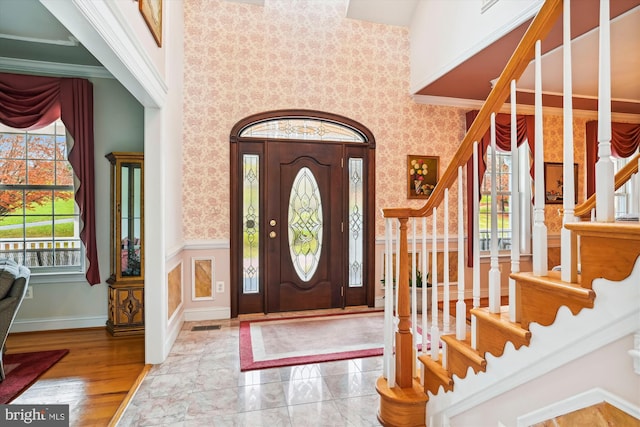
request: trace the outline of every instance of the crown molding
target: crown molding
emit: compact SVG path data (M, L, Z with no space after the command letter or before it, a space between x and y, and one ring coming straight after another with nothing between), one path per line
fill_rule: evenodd
M67 77L99 78L114 79L113 75L102 66L95 66L71 64L21 59L4 57L0 57L0 69L4 72L17 72L21 73Z
M469 109L480 109L485 101L457 98L443 97L423 95L412 95L412 99L419 104L454 107ZM623 113L611 113L612 121L628 123L640 123L640 116L635 114ZM582 110L573 109L573 116L582 118L598 120L598 111ZM535 114L535 108L533 105L517 104L517 114ZM543 107L543 113L553 115L563 115L563 109L556 107ZM510 113L510 108L511 104L505 103L499 111L501 113Z

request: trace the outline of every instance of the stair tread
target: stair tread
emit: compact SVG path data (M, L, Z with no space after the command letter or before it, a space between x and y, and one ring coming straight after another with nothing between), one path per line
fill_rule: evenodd
M471 313L488 321L496 325L497 326L507 330L511 333L519 336L524 339L530 339L531 333L518 322L511 321L509 313L509 306L500 306L500 313L491 313L488 307L475 308L471 310Z
M589 299L595 299L595 292L590 289L582 287L579 283L570 283L561 280L560 272L553 271L549 271L547 276L535 276L533 272L517 273L513 273L509 276L518 282L519 285L524 286L534 286L540 289L544 290L545 288L549 291L573 295L571 296ZM580 282L580 277L577 281Z
M472 362L482 367L486 366L486 361L484 357L476 350L471 346L471 339L469 333L464 340L458 340L455 334L450 334L448 335L444 335L440 338L447 344L448 351L454 350L462 354Z

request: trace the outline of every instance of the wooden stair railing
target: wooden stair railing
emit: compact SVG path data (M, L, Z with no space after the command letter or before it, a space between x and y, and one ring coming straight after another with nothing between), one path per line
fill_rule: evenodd
M378 380L377 390L381 397L378 419L385 426L425 425L425 405L428 399L426 393L428 383L434 386L440 383L446 387L452 387L451 375L443 375L443 371L436 372L434 361L423 361L426 371L430 365L435 368L430 372L436 378L435 382L424 373L424 392L415 392L421 388L419 379L414 376L414 352L410 329L410 319L408 273L408 254L407 219L430 216L436 207L442 204L448 189L452 187L459 175L458 169L465 166L472 155L474 144L479 141L489 128L491 116L500 110L509 96L511 89L511 82L520 78L534 56L536 42L545 38L562 13L563 5L562 0L546 0L528 28L466 134L448 166L424 206L418 209L405 208L383 209L384 217L396 219L400 222L399 233L399 254L398 313L399 322L395 336L395 347L396 357L394 378L388 382L384 376ZM483 369L482 356L475 350L469 351L465 349L460 351L469 360L474 359L478 370ZM516 334L524 343L528 341L527 332L518 332L516 327ZM457 363L451 360L445 366L453 366ZM446 353L450 359L455 351L450 351Z
M630 180L633 175L638 172L638 163L640 160L640 153L638 153L622 168L616 173L614 182L615 190L617 190ZM579 205L575 206L575 216L582 219L589 219L592 211L595 207L596 203L596 197L594 193L589 198Z

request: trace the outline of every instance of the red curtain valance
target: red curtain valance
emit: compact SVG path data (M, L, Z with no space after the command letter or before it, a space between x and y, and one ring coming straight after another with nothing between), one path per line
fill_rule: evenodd
M473 267L473 246L474 238L473 219L476 214L473 203L473 157L467 163L467 263L468 267ZM496 146L499 151L511 151L511 114L496 114ZM534 154L535 139L534 130L535 132L534 116L522 115L516 115L517 127L517 145L519 146L527 140L532 154ZM486 168L486 153L491 141L490 128L479 141L478 154L479 160L478 181L481 186ZM478 114L478 110L467 112L466 119L466 125L468 130ZM534 166L532 161L530 172L533 177Z
M68 155L68 159L80 183L75 195L83 227L80 233L80 237L84 244L89 265L86 275L88 282L92 285L100 283L100 278L95 235L94 162L93 106L92 84L86 79L45 77L0 73L0 122L12 127L23 129L35 129L43 127L60 118L74 140L74 144Z
M619 158L626 158L632 156L637 150L640 143L640 124L618 123L612 122L611 125L611 146L613 156ZM586 153L587 191L587 197L590 197L595 191L595 184L596 180L595 173L595 165L598 159L598 121L590 121L586 123Z

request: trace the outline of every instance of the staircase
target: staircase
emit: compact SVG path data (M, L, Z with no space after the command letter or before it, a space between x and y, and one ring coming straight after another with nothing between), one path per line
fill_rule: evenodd
M609 218L591 222L583 221L593 210L613 201L613 191L638 173L639 155L615 176L596 165L596 178L605 188L579 206L574 206L572 190L565 192L563 208L562 253L561 271L548 271L542 171L543 158L541 89L536 86L536 196L532 272L519 272L519 251L513 249L507 306L503 305L497 261L497 243L493 246L488 285L482 284L488 295L488 306L480 307L479 247L476 235L474 258L473 300L465 299L463 248L465 244L462 221L458 221L458 281L454 328L448 324L448 307L443 325L438 316L438 306L450 307L448 276L440 284L444 292L438 291L438 280L434 276L430 329L427 310L418 318L416 297L410 295L409 284L409 255L420 245L422 254L434 253L432 271L436 271L437 212L444 210L444 241L448 242L449 190L457 183L459 218L463 210L463 168L469 163L465 173L477 176L478 142L488 129L495 133L495 116L509 96L515 100L514 85L536 52L536 62L540 62L539 43L562 14L566 29L570 20L569 2L560 0L547 0L532 23L467 133L454 157L424 207L417 209L384 209L387 224L385 278L395 273L396 290L385 288L385 356L382 376L376 384L380 399L378 419L384 426L531 425L571 412L575 399L563 406L557 403L564 399L569 385L563 383L563 371L571 374L565 378L580 378L575 369L584 369L585 384L606 384L620 372L611 372L600 379L596 373L611 361L631 364L627 351L640 353L640 222L618 223ZM565 110L565 165L573 165L572 112ZM634 402L618 401L614 406L625 409L630 419L640 423L640 395L639 391ZM636 356L636 373L623 380L631 389L640 385L640 362ZM573 172L565 166L564 187L573 189ZM428 269L425 256L421 262L413 257L411 270L415 273L417 262L424 271ZM430 350L416 345L420 334L432 343ZM431 249L427 249L427 218L432 221ZM571 80L565 82L565 96L571 96ZM515 105L512 101L511 123L515 123ZM411 252L408 236L412 228L413 234ZM416 228L422 228L422 238L416 234ZM637 337L635 344L629 341L635 332ZM610 85L605 71L601 77ZM397 254L394 268L391 254ZM443 292L445 300L438 301Z

